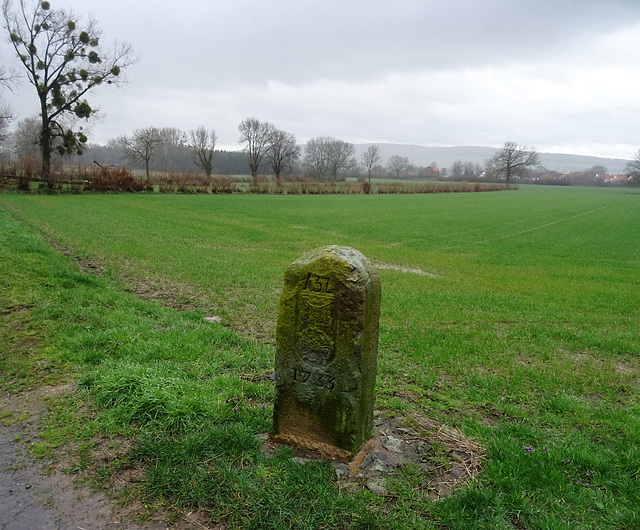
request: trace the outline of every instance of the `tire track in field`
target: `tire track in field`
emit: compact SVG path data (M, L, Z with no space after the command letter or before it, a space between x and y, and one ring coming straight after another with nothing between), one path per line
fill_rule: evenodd
M393 270L395 271L405 273L403 274L409 273L421 276L426 276L432 278L443 278L443 276L430 272L424 270L419 268L413 268L404 266L396 265L384 262L374 262L374 267L377 269Z
M581 217L593 214L611 207L629 199L629 196L627 196L611 204L611 203L592 210L571 216L530 228L516 232L499 236L498 237L482 240L475 241L474 244L477 244L504 239L543 229L563 222L572 220Z

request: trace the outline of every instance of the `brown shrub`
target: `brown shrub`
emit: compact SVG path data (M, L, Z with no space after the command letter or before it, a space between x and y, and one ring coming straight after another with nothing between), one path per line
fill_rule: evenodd
M126 168L110 168L102 166L98 168L87 172L84 181L84 188L86 191L109 192L134 192L151 191L152 187L149 181L137 179Z
M237 188L236 184L231 177L221 176L217 177L214 177L211 183L211 192L215 194L230 194L236 192Z

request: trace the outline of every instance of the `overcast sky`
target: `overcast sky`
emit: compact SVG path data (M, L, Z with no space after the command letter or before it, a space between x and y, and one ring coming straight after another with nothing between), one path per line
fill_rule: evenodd
M238 122L249 116L260 118L296 135L300 144L315 136L331 136L354 143L385 142L435 146L499 146L509 140L544 151L632 158L640 146L640 0L304 0L82 0L51 0L52 7L72 8L80 16L94 15L103 31L102 42L130 41L141 59L126 72L130 82L122 88L103 87L89 100L101 109L104 118L91 126L90 141L100 143L143 126L172 126L187 131L201 125L217 130L219 147L238 149ZM16 95L4 94L21 118L38 114L36 90L25 81ZM5 63L14 59L5 43L1 55Z

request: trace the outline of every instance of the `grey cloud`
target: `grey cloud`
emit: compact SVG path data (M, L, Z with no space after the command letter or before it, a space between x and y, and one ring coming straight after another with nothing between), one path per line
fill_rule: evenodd
M86 0L74 9L81 14L94 13L107 41L118 39L131 41L143 60L129 71L130 85L120 91L102 90L97 103L104 102L107 118L102 127L117 134L145 125L171 125L187 129L205 121L218 129L222 144L235 144L239 120L251 114L289 128L301 138L327 134L352 139L392 142L495 145L509 138L529 144L596 144L600 138L616 145L633 142L638 104L632 88L622 95L607 88L623 78L628 86L636 85L637 57L625 50L637 49L637 36L626 37L630 45L623 49L616 40L599 47L604 36L617 35L622 28L640 28L640 0L396 0L200 0L164 1ZM34 96L29 95L30 110L17 109L23 117L37 113ZM74 3L70 0L56 0L55 6ZM591 71L598 82L592 87Z
M175 34L164 43L165 54L170 54L173 45L184 51L181 62L186 68L199 63L202 67L191 70L196 79L213 79L216 86L223 86L230 82L259 83L271 78L294 84L314 79L366 80L379 78L393 71L411 71L501 64L506 62L535 61L569 48L577 36L603 34L640 19L640 2L562 1L515 2L511 0L488 2L455 0L448 2L434 1L366 2L325 1L269 2L241 1L228 6L217 15L216 2L205 9L208 16L194 25L193 33L205 35L198 46L192 46L191 37L181 34L184 28L178 24ZM209 21L212 26L208 35L205 29Z

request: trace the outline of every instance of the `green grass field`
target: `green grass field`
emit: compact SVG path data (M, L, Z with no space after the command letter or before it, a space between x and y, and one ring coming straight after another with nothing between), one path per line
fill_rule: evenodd
M234 528L640 528L640 277L640 189L524 187L517 191L436 195L277 196L109 195L55 196L0 195L0 346L8 353L0 360L2 388L16 392L33 385L74 380L79 391L54 406L36 453L73 440L79 450L73 473L90 468L105 482L133 468L144 476L130 491L151 507L169 505L180 511L197 510ZM419 478L407 471L390 482L390 496L380 498L364 490L355 494L340 493L327 463L302 466L292 463L286 450L270 461L261 455L255 435L270 430L275 321L285 267L309 249L330 244L353 246L378 265L383 287L376 408L389 415L421 414L457 428L487 449L481 474L443 501L431 502ZM90 458L96 445L127 446L117 458L100 468ZM222 325L205 322L205 316L222 316Z

